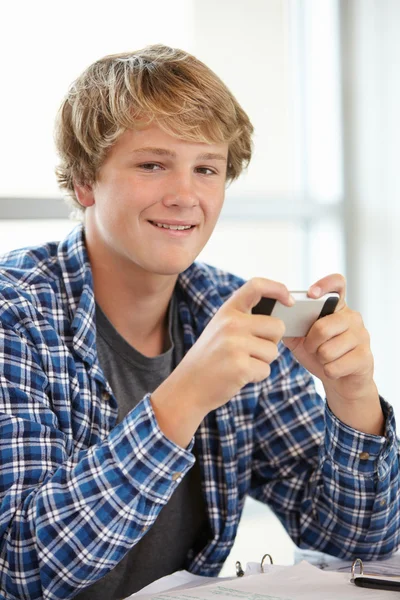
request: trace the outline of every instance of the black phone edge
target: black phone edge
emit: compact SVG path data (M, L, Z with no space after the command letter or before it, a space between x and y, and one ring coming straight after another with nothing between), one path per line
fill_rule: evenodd
M260 301L252 308L252 313L255 314L260 314L268 316L270 316L277 301L276 299L270 298L262 297Z
M334 313L334 312L339 301L339 297L333 296L326 300L323 306L320 314L318 318L319 319L331 314Z

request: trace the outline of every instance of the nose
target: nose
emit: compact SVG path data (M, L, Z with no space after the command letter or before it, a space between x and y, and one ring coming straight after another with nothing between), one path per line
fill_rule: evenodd
M174 176L174 180L168 184L168 188L164 191L163 198L163 203L167 206L179 206L189 208L196 206L199 204L198 198L195 189L194 183L189 175Z

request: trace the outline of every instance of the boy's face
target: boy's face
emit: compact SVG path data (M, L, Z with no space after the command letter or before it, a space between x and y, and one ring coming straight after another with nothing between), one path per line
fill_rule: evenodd
M140 131L126 131L113 146L99 172L97 180L93 186L76 186L77 197L86 208L85 219L86 233L92 255L97 252L100 259L116 266L165 275L176 275L184 270L193 262L208 240L214 228L224 201L228 148L228 144L209 144L185 141L171 136L154 124ZM186 226L182 231L171 227Z

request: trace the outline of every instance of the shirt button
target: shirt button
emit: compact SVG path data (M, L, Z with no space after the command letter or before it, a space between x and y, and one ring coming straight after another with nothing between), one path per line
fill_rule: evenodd
M109 401L110 397L110 395L107 391L103 391L101 395L101 399L106 402Z
M362 460L368 460L370 456L368 452L361 452L359 455L359 459Z
M382 506L385 506L386 504L386 500L384 499L383 498L380 502L381 507Z
M181 472L177 472L172 475L172 480L175 481L180 478L179 477L183 474Z

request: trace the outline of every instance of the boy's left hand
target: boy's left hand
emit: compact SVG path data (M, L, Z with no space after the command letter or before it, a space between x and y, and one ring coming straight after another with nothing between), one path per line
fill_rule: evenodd
M311 373L322 381L330 408L342 421L357 429L370 433L383 434L383 417L377 389L373 379L374 361L370 346L370 339L360 314L350 309L345 302L345 293L346 283L343 276L334 273L320 280L310 287L308 293L310 297L317 298L328 292L339 292L340 298L334 313L316 321L305 338L284 338L284 342L301 364Z

